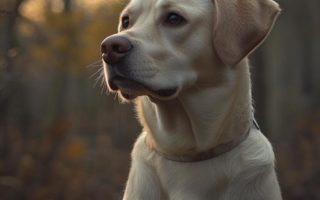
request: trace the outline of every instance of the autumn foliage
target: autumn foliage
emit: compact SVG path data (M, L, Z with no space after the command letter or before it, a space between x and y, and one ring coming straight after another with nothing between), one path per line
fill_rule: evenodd
M121 199L130 163L130 152L133 143L141 128L138 124L131 104L120 105L116 98L108 93L101 79L100 44L103 39L116 31L118 16L125 2L120 0L1 0L0 5L0 200L45 200L49 199L84 200ZM294 118L296 123L271 123L272 119L277 119L274 115L261 121L271 124L281 124L292 129L292 133L266 131L274 146L277 157L277 170L285 199L300 200L320 199L320 166L319 162L320 148L320 108L315 106L303 115L288 109L294 115L288 114L288 121ZM264 105L258 99L270 100L269 95L262 96L264 82L260 89L254 92L258 114L263 110L270 111L268 102ZM281 44L281 40L275 37L277 42L268 41L271 47L252 59L258 63L267 63L266 55L280 50L271 45ZM254 74L253 80L261 81L255 77L265 75L261 71L268 68L261 65ZM293 99L285 99L283 104L294 106ZM271 85L273 76L267 75L262 81L268 81ZM282 102L272 101L276 106ZM275 90L271 90L270 94L275 94ZM277 57L275 52L271 57ZM280 27L285 25L280 23Z

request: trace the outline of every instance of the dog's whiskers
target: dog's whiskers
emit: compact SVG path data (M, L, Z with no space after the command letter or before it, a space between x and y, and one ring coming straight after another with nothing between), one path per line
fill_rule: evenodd
M94 77L98 74L99 74L103 71L103 67L100 68L89 77L90 79ZM101 75L97 76L100 77L100 76ZM102 74L103 74L103 73L102 72Z
M106 82L104 75L104 71L102 70L101 69L100 73L96 79L94 86L95 87L97 86L100 81L99 87L100 85L101 90L100 93L103 94L107 94L108 90Z
M86 66L86 68L90 68L101 67L103 63L102 64L102 60L98 60Z
M103 81L103 79L104 75L102 70L98 70L100 71L96 72L94 76L96 76L98 77L95 78L95 82L93 87L95 88L98 84L99 81ZM92 79L93 77L93 76L91 77Z
M109 94L109 90L107 86L106 82L104 78L104 73L102 72L99 78L100 80L100 82L101 92L99 93L104 94Z
M96 88L99 84L99 86L101 89L100 93L103 94L109 94L109 92L104 75L104 69L103 64L101 60L97 60L99 61L96 61L91 64L86 66L86 68L90 69L93 68L99 68L91 75L90 75L89 79L94 79L93 89L94 88Z

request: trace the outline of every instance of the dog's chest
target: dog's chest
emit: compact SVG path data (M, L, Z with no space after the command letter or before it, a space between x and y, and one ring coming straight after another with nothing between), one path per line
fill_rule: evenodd
M164 195L168 197L168 200L174 200L178 199L191 200L197 199L198 200L208 200L217 199L215 200L223 199L224 194L226 194L228 189L231 185L231 181L232 171L230 175L226 169L228 169L222 165L226 164L218 160L216 161L207 161L195 163L177 163L169 161L161 166L158 171L161 175L159 176L163 191L166 191L166 195Z

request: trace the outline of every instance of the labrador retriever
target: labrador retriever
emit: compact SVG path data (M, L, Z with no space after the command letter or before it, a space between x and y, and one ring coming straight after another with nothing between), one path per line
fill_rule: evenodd
M132 153L132 164L123 199L129 200L282 200L280 189L274 168L275 162L272 146L254 123L249 66L247 56L262 43L270 31L280 11L279 5L272 0L131 0L121 14L118 33L108 37L102 42L101 47L105 76L110 90L118 93L122 99L135 102L139 119L144 130L135 143Z

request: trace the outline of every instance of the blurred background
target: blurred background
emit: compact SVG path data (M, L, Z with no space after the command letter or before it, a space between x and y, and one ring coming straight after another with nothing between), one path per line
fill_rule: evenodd
M124 188L130 164L130 150L135 139L141 128L136 121L132 106L128 104L120 105L116 97L106 92L105 85L101 83L100 43L105 37L115 32L119 13L126 2L119 0L0 0L0 200L62 200L80 200L120 199ZM272 141L277 158L277 170L285 200L313 200L320 199L320 39L320 0L279 0L283 11L273 31L262 47L251 56L253 88L257 118L265 135Z

